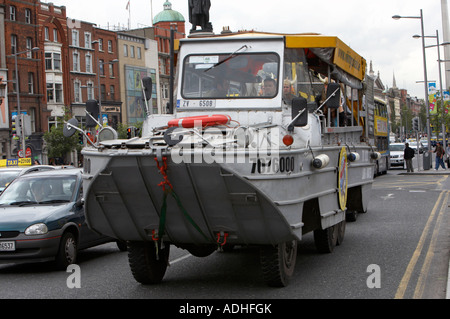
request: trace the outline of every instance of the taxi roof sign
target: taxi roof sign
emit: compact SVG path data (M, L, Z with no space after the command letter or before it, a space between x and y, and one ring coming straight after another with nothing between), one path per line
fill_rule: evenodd
M8 159L0 160L0 167L4 167L23 166L31 166L32 164L32 159L30 158L20 158L16 159Z

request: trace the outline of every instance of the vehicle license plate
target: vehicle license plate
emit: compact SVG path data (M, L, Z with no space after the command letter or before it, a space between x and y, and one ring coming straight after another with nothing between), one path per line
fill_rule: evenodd
M13 241L0 241L0 251L15 251L15 242Z

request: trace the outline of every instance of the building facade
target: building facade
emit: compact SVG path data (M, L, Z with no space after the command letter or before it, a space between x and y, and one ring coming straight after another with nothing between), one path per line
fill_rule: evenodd
M96 28L95 24L83 21L69 20L72 21L68 26L69 44L70 98L69 102L71 114L80 122L82 128L86 121L86 101L91 100L97 100L101 109L102 121L106 124L116 128L120 122L121 104L119 92L120 90L117 43L117 33L110 31Z

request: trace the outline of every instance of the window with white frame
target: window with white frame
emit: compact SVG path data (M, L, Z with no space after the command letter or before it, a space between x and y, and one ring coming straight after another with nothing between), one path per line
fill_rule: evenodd
M81 103L81 84L78 80L74 81L74 102L77 103Z
M109 75L112 79L114 76L114 65L111 63L109 63Z
M12 21L16 21L16 11L17 11L15 6L11 6L9 7L10 11L10 20Z
M137 57L138 59L142 59L142 56L141 47L137 47Z
M100 75L103 76L105 75L104 66L104 60L100 59L98 63L99 63L99 67Z
M31 24L32 20L31 22L31 10L27 8L26 10L25 8L25 23L30 24Z
M47 42L49 39L49 29L48 27L44 27L44 38Z
M57 71L61 71L61 55L60 53L52 52L45 52L45 69L48 71L52 70Z
M17 35L13 35L15 34L11 35L11 52L12 54L16 54L17 52Z
M28 93L30 94L34 94L34 74L33 72L29 72L28 75Z
M73 51L73 71L75 71L79 72L80 70L80 60L79 53L75 51L74 53Z
M87 73L91 73L93 72L92 67L92 56L90 54L86 54L85 59L86 67L86 71Z
M103 39L99 39L98 41L100 42L98 42L99 46L99 51L103 51Z
M30 37L26 38L26 46L27 50L31 50L29 51L27 51L27 58L32 58L32 51L31 53L32 45L32 38L28 38Z
M87 99L89 100L93 100L94 98L94 86L92 82L88 82L87 85Z
M63 101L63 93L62 84L55 83L55 102L58 103L62 103Z
M115 99L115 87L116 86L112 85L110 87L110 99L114 101Z
M31 123L31 131L32 133L36 132L36 108L32 107L30 109L29 107L29 112Z
M92 43L91 38L91 33L89 32L85 32L84 34L85 44L85 48L90 49L92 48L91 41Z
M79 45L79 35L78 30L72 30L72 46L78 47Z
M46 87L47 89L47 102L52 103L62 103L63 101L63 95L62 84L56 83L47 83Z
M53 66L54 70L61 71L61 55L62 54L54 52L56 53L53 53Z
M110 40L108 40L108 52L111 53L113 52L112 41Z
M57 29L53 29L53 42L58 42L58 31Z

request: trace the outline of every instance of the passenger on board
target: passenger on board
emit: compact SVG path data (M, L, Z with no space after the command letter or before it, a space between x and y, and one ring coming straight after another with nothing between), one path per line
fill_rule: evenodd
M215 87L213 89L206 93L206 97L217 97L215 98L226 97L228 94L228 92L230 85L228 80L223 78L216 78L214 81L214 85Z
M291 82L287 79L285 79L283 83L283 100L287 105L291 105L292 104L292 100L295 96L293 93L293 88Z
M263 96L272 97L274 97L276 94L276 82L274 79L270 78L266 78L263 83Z

